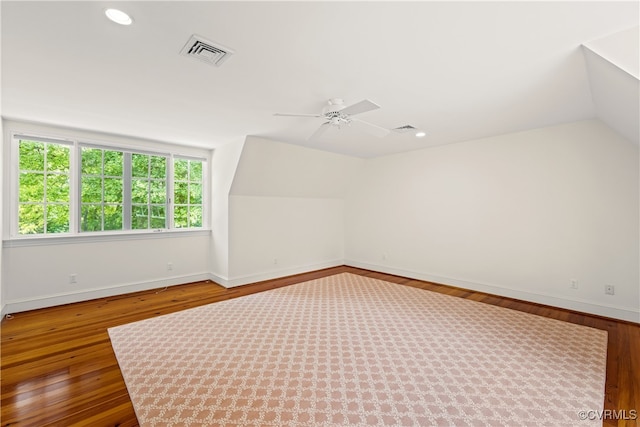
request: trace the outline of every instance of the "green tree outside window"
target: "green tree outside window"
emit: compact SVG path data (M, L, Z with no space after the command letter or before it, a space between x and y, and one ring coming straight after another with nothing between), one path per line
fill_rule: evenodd
M16 136L15 141L18 154L17 203L14 207L17 217L17 231L19 235L135 230L148 230L170 228L201 228L203 224L203 160L175 158L171 169L168 162L171 157L166 155L141 153L93 146L79 143ZM168 189L172 184L173 194L168 194ZM77 182L70 182L73 176L77 176ZM173 224L168 223L173 213Z
M166 228L167 178L167 157L142 154L132 154L132 195L131 216L132 220L131 225L132 229L161 229Z
M123 230L123 175L124 153L120 151L86 147L81 147L81 212L80 231L100 231Z
M18 143L19 170L18 197L18 234L41 234L64 233L70 232L70 146L49 142L41 142L21 139Z
M203 186L202 161L198 160L182 159L174 159L174 226L177 228L198 228L203 226L202 192Z

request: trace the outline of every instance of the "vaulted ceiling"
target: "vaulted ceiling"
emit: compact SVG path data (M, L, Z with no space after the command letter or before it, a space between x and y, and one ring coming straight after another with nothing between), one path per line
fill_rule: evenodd
M623 68L621 95L611 95L608 86L617 84L619 65L613 77L599 61L611 62L613 58L603 54L609 44L594 42L587 51L580 46L609 37L615 46L615 34L638 27L639 5L638 1L502 2L159 2L148 1L24 2L2 1L2 116L210 148L251 135L362 157L370 157L597 117L632 140L639 119L623 105L638 104L638 74ZM412 132L377 138L353 126L330 130L317 140L306 140L323 121L315 118L275 117L274 112L318 114L329 98L339 97L348 105L369 98L382 108L361 114L359 118L389 129L409 124L428 133L425 138L416 138ZM218 68L179 54L193 33L231 48L235 53ZM104 9L115 6L133 16L134 25L120 26L104 18Z

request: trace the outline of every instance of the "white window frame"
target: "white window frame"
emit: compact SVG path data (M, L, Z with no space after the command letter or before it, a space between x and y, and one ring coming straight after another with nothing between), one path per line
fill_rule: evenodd
M125 161L126 155L124 151L111 148L96 147L92 145L81 144L77 146L77 159L76 166L78 170L77 192L76 193L77 198L76 211L78 218L77 226L78 228L78 233L91 233L104 231L104 207L113 204L105 202L104 191L104 181L106 177L113 178L113 176L105 175L104 168L104 154L105 150L119 152L123 154L122 181L122 188L123 188L121 205L123 211L122 226L122 230L105 230L108 231L121 231L126 230L126 211L127 207L126 190L126 174ZM86 231L82 230L82 210L84 203L82 199L82 181L83 177L82 170L82 152L83 148L101 150L102 154L101 174L94 177L99 177L103 182L102 187L102 195L100 203L90 203L93 205L100 205L102 213L101 220L102 222L100 231Z
M31 135L20 133L14 133L11 139L11 198L10 196L11 209L10 222L12 238L22 238L36 236L43 238L47 238L61 236L68 236L75 233L74 226L76 221L73 203L73 196L75 192L76 181L74 175L73 166L75 163L75 158L76 152L73 141L48 137L38 137ZM70 148L69 159L69 204L70 208L69 217L69 231L65 233L49 233L33 234L19 234L19 189L20 175L19 152L19 140L30 140L30 141L65 145ZM46 217L45 219L45 231L46 229Z
M151 228L151 214L153 206L160 205L156 203L155 204L149 199L146 205L148 210L148 225L147 229L134 229L143 231L156 230L163 230L170 229L172 224L169 219L169 211L171 204L169 189L169 178L173 176L169 169L169 163L171 163L172 155L146 153L135 151L136 152L127 153L125 163L128 163L128 169L130 173L126 177L128 184L127 188L133 193L133 166L132 157L134 154L159 157L165 158L165 201L164 205L165 211L165 227L161 228ZM134 203L132 199L132 194L129 194L127 202L129 206L125 213L125 217L129 215L128 222L130 229L134 230L133 225L133 219L132 215L134 206L140 206L140 203ZM149 183L149 187L151 182L159 179L151 177L151 166L149 164L146 179Z
M171 189L171 195L174 196L174 190L175 178L173 174L174 161L179 160L198 161L202 162L202 194L201 198L202 212L202 227L180 227L175 229L199 229L208 228L208 223L206 223L206 218L207 218L205 206L205 196L208 190L207 183L208 182L207 175L208 168L206 160L201 158L190 156L175 155L172 159L171 164L172 170ZM172 225L175 226L173 219L175 204L172 199L171 207ZM191 203L187 203L188 213ZM191 183L193 181L188 180L187 183Z
M10 163L9 178L10 192L9 205L5 211L10 217L8 222L10 229L7 237L10 242L41 242L45 240L60 240L70 242L96 238L109 237L119 240L131 235L138 237L157 237L168 234L201 233L210 234L210 210L208 205L209 195L209 158L202 156L183 155L178 151L155 150L129 146L121 143L97 142L82 138L53 137L34 133L17 131L10 133ZM162 229L124 229L127 215L131 226L130 218L132 201L130 192L126 193L125 188L131 188L131 164L128 174L123 164L123 229L103 231L80 231L81 199L81 147L95 148L123 152L130 162L132 153L165 157L167 162L166 169L167 181L166 208L166 227ZM68 145L70 149L70 171L69 176L70 197L69 232L63 233L20 234L18 225L19 189L19 143L20 139ZM174 182L173 169L174 158L202 161L203 167L202 207L203 211L202 227L192 228L185 227L175 228L173 221L173 180Z

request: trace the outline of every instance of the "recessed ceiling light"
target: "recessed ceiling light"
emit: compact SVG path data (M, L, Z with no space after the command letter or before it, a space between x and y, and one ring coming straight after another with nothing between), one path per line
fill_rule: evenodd
M426 136L426 132L422 131L420 131L415 134L416 137L421 138L425 136Z
M106 9L105 14L110 20L121 25L128 25L132 24L133 20L129 15L122 11L117 9Z

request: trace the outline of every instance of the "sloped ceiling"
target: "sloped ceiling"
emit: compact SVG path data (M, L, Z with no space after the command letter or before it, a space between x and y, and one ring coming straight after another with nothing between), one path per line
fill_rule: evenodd
M597 117L619 133L635 143L640 144L640 35L640 26L601 38L584 44L584 53Z
M361 157L376 156L595 117L596 112L581 44L639 25L639 2L588 1L554 2L166 2L143 1L38 2L2 1L2 116L210 148L250 135ZM311 142L306 139L320 123L317 119L274 117L275 112L316 113L330 97L342 97L348 105L367 98L383 107L359 117L389 129L408 124L427 131L427 137L419 139L410 134L395 134L379 139L352 128L326 133L323 138ZM236 53L218 69L178 54L193 33L232 48ZM134 16L134 24L123 28L104 18L105 7L117 7Z
M349 184L356 175L362 163L362 159L316 150L312 150L293 145L250 136L245 142L240 160L234 178L230 193L232 195L283 197L341 198L345 196Z

